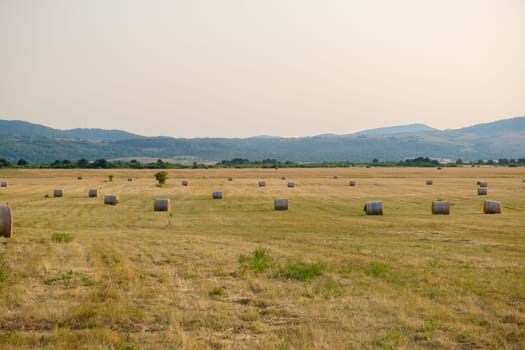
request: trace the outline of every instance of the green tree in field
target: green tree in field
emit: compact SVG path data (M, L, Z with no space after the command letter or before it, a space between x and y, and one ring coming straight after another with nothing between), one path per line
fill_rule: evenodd
M164 185L167 179L168 175L168 173L164 171L160 171L154 175L155 179L158 181L159 185Z
M80 168L88 168L90 164L90 163L87 159L83 158L77 161L77 167Z

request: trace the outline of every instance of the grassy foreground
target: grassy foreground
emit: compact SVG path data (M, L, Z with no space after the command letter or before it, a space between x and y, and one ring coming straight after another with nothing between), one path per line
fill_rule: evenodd
M0 180L8 180L8 187L0 189L0 203L9 202L14 214L14 238L0 238L0 349L313 349L402 348L461 349L484 348L525 349L525 182L525 170L519 168L359 169L274 169L170 170L166 186L157 188L152 170L0 170ZM384 200L384 216L366 216L362 210L366 200ZM430 215L431 201L440 198L451 202L450 216ZM502 201L502 215L488 215L481 213L484 198ZM153 212L153 199L171 198L172 212ZM273 198L289 198L289 211L273 211ZM103 194L118 194L122 202L117 206L103 205ZM477 196L477 180L488 180L488 196ZM213 200L211 196L213 190L223 190L223 200ZM102 197L88 198L90 188L99 188ZM64 198L52 198L55 187L64 189ZM296 188L286 188L287 180L294 181ZM187 188L180 185L182 178L190 180ZM258 180L266 180L266 187L257 187ZM347 186L350 179L356 180L357 187ZM433 179L433 185L425 185L425 179Z

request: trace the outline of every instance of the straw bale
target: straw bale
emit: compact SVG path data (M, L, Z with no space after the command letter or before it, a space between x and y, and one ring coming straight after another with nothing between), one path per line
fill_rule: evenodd
M104 204L109 205L116 205L120 203L120 199L118 195L114 195L110 194L112 195L105 195L104 198Z
M487 195L487 191L488 193L487 187L478 187L478 195Z
M448 201L433 201L432 204L432 214L435 215L449 215L450 213L450 205Z
M275 210L288 210L288 199L282 198L277 198L275 199L274 200L274 206Z
M11 238L13 234L13 220L11 208L7 205L0 205L0 236L6 237L7 238Z
M364 208L364 212L365 211L367 215L383 215L383 202L381 201L369 201L365 204Z
M171 209L171 204L170 199L169 199L158 198L154 200L154 211L170 211Z
M501 212L501 202L492 200L485 200L484 203L483 208L483 212L486 214L500 214Z

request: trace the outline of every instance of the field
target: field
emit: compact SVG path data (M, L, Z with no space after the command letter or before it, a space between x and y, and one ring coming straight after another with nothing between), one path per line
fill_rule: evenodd
M166 186L157 187L153 170L0 170L0 180L8 180L8 187L0 189L0 203L9 202L14 214L14 236L0 239L0 349L314 349L525 349L525 185L523 168L478 168L430 169L247 169L169 170ZM384 216L366 216L362 209L367 200L383 200ZM431 215L431 201L441 199L450 201L451 215ZM501 200L502 214L483 214L483 199ZM154 198L171 198L171 212L153 212ZM289 211L274 211L273 200L278 197L289 198ZM121 202L118 206L103 205L104 194L119 194ZM477 196L477 180L488 180L488 196ZM87 198L90 188L100 189L100 198ZM223 200L212 200L213 190L223 190ZM52 198L55 187L64 189L63 198ZM189 179L189 187L181 186L181 179ZM266 180L266 187L257 187L258 180ZM296 188L287 188L287 180L294 181ZM350 179L356 180L356 187L347 186ZM426 179L433 179L433 185L425 185Z

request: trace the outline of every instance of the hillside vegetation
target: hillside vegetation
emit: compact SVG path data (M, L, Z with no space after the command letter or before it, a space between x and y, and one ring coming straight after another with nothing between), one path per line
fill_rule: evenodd
M525 248L523 232L525 225L525 175L522 168L485 168L341 169L225 169L169 170L165 186L158 187L154 170L52 170L0 169L0 179L9 185L0 189L0 203L9 202L15 216L13 239L0 238L0 349L419 349L521 349L525 347ZM362 211L366 200L383 200L384 216L368 216ZM439 199L450 201L451 215L430 215L431 201ZM502 214L487 215L481 212L484 198L502 201ZM171 198L172 212L153 212L154 198ZM273 200L278 197L289 199L289 211L273 211ZM103 195L118 194L122 202L117 206L103 205ZM478 196L476 181L488 181L488 196ZM100 189L101 197L88 199L88 189ZM212 200L211 193L221 189L223 200ZM63 198L53 198L54 188L64 189ZM266 187L258 187L258 180L266 180ZM181 186L181 179L189 180L189 186ZM355 187L348 186L350 179L357 181ZM293 180L295 188L286 187Z
M191 157L201 160L218 161L227 159L244 158L256 160L275 159L282 161L317 162L350 161L365 162L377 159L384 161L396 161L423 156L439 159L461 159L468 160L510 158L524 158L525 116L470 127L462 129L441 131L420 125L404 126L377 129L350 135L324 135L297 138L259 137L239 139L208 138L185 139L165 137L144 137L120 131L107 131L95 129L78 129L62 131L17 121L0 121L0 156L14 162L20 159L24 159L32 163L52 162L58 159L76 159L157 158L167 159L181 157Z

